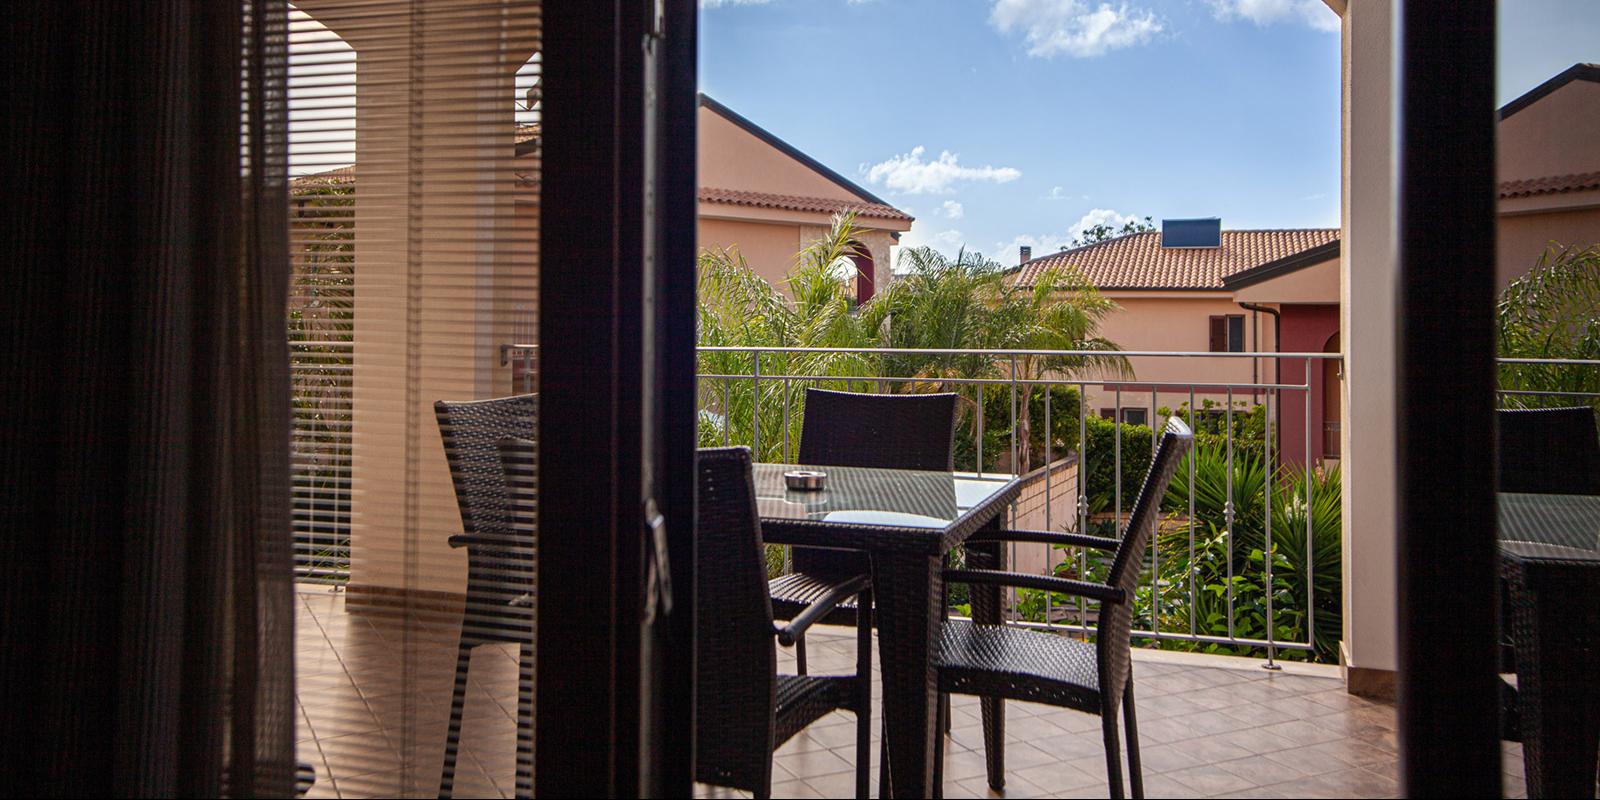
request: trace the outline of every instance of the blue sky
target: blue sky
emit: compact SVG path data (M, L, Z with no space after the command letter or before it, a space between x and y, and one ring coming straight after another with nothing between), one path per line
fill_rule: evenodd
M918 218L903 244L931 244L950 253L962 245L1015 264L1018 244L1031 244L1036 255L1055 250L1090 222L1142 217L1220 216L1227 228L1314 227L1339 224L1339 22L1320 0L761 0L701 0L700 87L717 99ZM1506 101L1577 61L1600 62L1600 3L1595 0L1502 0L1500 94Z

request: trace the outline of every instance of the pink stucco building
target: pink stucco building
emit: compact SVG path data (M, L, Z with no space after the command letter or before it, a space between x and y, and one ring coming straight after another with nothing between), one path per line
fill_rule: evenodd
M1186 220L1177 224L1215 223L1216 239L1204 246L1165 246L1162 233L1142 233L1023 261L1016 279L1024 285L1050 266L1072 266L1122 307L1103 326L1102 333L1128 351L1213 351L1341 353L1341 239L1339 229L1279 230L1222 230L1220 220ZM1499 198L1497 273L1501 287L1530 270L1550 247L1585 247L1600 243L1600 65L1576 64L1501 108L1498 142ZM1217 359L1202 363L1141 359L1135 364L1139 381L1175 381L1157 391L1157 406L1176 407L1187 398L1187 386L1198 372L1215 381L1235 384L1272 383L1310 386L1307 391L1282 391L1275 399L1281 429L1276 445L1284 463L1303 463L1307 455L1306 420L1310 419L1309 454L1313 462L1341 456L1341 367L1337 361L1310 362L1294 359ZM1123 390L1123 418L1143 422L1150 414L1149 392ZM1090 413L1114 413L1116 386L1108 385L1086 393Z

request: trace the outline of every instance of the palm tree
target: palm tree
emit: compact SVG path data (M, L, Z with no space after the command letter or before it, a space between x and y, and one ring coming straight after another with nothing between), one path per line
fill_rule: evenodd
M1028 355L1014 357L1005 365L1011 378L1024 381L1096 375L1131 379L1134 373L1127 359L1114 353L1121 348L1098 333L1101 322L1119 307L1073 270L1051 267L1037 277L1032 288L1008 284L994 310L997 345L1000 349L1033 350L1087 351L1106 355L1036 356ZM1032 386L1026 385L1017 412L1018 473L1030 471L1034 461L1031 412Z
M850 348L857 351L874 346L872 322L854 308L848 285L836 266L853 252L860 232L851 214L836 217L827 235L800 251L786 281L793 299L776 290L752 270L737 249L701 252L698 267L698 344L706 346ZM757 457L764 460L784 460L783 441L797 437L800 413L785 413L798 407L806 384L788 380L762 381L724 379L702 382L703 406L721 411L701 421L702 445L731 441L761 444ZM874 362L859 352L825 353L766 353L757 357L745 353L701 352L701 374L751 376L759 372L766 375L815 376L822 380L809 384L833 388L865 390L868 385L841 379L874 374Z
M901 377L917 380L882 382L880 390L911 392L960 390L962 380L990 378L1029 380L1076 377L1094 372L1121 378L1133 374L1113 343L1097 334L1101 321L1118 307L1070 271L1048 271L1031 287L1016 287L1002 265L964 249L952 259L930 248L908 248L900 254L901 275L868 303L856 306L840 266L854 250L860 233L851 214L836 217L828 233L799 252L787 280L787 298L754 273L735 249L702 252L699 262L699 343L704 346L852 348L858 353L763 353L759 365L761 375L815 376L819 381L763 380L704 380L705 406L722 411L702 423L702 442L754 441L759 429L760 457L771 460L786 456L781 443L798 435L799 403L808 384L856 390L871 390L873 383L846 378ZM875 348L974 350L995 349L1040 349L1096 351L1107 355L996 358L974 353L869 355L860 351ZM746 353L701 353L701 374L749 376L757 373L755 359ZM1027 389L1017 419L1018 469L1025 472L1033 464L1032 426ZM959 391L973 419L979 403Z
M927 382L910 390L947 387L941 380L999 377L1020 380L1067 379L1096 373L1111 377L1132 377L1132 370L1125 358L1115 355L1117 344L1097 334L1100 323L1118 307L1073 271L1055 268L1043 272L1031 287L1018 286L1003 266L975 252L960 250L953 260L928 247L903 250L899 260L903 273L883 296L887 346L904 348L1102 351L1105 356L1020 356L1000 360L978 355L937 355L885 357L885 368L896 374L923 377ZM1028 472L1035 460L1030 386L1023 386L1016 419L1017 471ZM975 415L976 402L963 400Z
M1600 244L1585 248L1549 249L1531 272L1510 284L1501 294L1497 307L1500 357L1600 360ZM1562 364L1501 364L1500 369L1500 389L1527 392L1544 392L1564 394L1504 394L1504 402L1518 407L1547 407L1588 403L1600 410L1600 369Z

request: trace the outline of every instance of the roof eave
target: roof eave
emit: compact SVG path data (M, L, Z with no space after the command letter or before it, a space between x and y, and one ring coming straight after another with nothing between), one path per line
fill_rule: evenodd
M1336 239L1329 242L1226 277L1222 280L1223 288L1228 291L1235 291L1318 264L1339 256L1341 249L1340 240Z
M700 105L712 111L738 127L864 200L878 204L893 207L893 205L850 180L748 119L712 98L704 93L699 93Z
M1528 107L1575 80L1583 80L1600 83L1600 65L1588 63L1577 63L1547 80L1501 107L1498 112L1498 119L1502 121Z

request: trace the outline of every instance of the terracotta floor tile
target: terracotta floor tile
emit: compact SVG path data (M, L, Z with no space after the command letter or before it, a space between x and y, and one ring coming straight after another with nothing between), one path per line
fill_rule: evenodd
M1339 681L1301 665L1271 673L1246 660L1134 651L1147 796L1386 797L1397 793L1394 707L1349 696ZM312 797L435 796L455 669L457 628L434 615L409 625L402 613L347 612L342 595L317 587L301 593L296 652L300 708L297 723L300 756L319 771ZM1007 789L1002 795L988 790L977 698L952 698L954 729L945 746L946 797L1103 797L1107 791L1100 719L1094 715L1030 703L1006 702ZM515 785L517 646L494 644L475 649L457 768L456 796L508 797ZM835 711L794 737L774 756L773 796L826 797L854 794L855 736L854 715ZM848 672L855 667L855 634L847 628L820 626L807 637L812 672ZM1509 744L1502 753L1507 796L1523 795L1521 747ZM869 766L876 789L882 686L875 687ZM697 786L698 797L748 797L748 793ZM779 649L780 669L793 669L793 652Z

